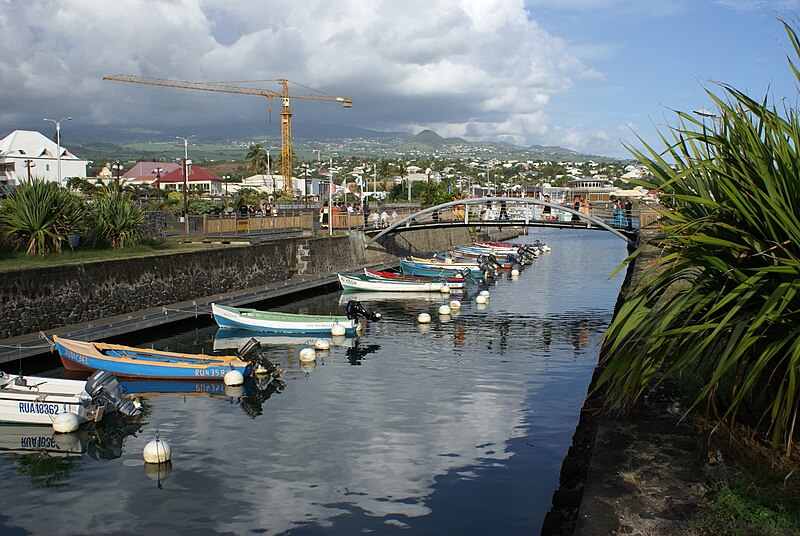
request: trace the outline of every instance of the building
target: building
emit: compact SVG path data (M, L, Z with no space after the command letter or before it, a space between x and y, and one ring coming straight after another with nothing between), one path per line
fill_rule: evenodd
M23 130L17 130L0 140L0 186L13 186L32 178L39 178L49 182L57 182L59 178L59 170L58 145L39 132ZM65 184L67 179L74 177L86 179L87 160L82 160L61 146L60 150L61 184Z
M197 166L190 166L187 180L188 190L207 194L213 196L219 196L223 194L222 179L204 169ZM152 184L162 190L167 190L184 191L184 179L182 167L178 166L178 168L162 176L154 181Z
M147 186L152 185L156 180L170 173L181 169L181 165L173 162L139 162L121 176L124 182L132 185Z

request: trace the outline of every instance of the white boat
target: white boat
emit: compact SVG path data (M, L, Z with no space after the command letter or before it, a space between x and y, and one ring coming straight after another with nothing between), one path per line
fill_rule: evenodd
M86 381L34 376L12 376L0 371L0 422L11 423L45 424L51 425L60 414L71 413L77 416L79 423L98 421L107 413L118 411L128 416L139 415L140 409L122 395L116 376L108 371L96 371Z

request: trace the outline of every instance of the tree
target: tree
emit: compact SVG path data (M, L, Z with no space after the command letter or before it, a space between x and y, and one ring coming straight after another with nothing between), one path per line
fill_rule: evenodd
M260 174L262 169L266 168L266 152L262 145L257 143L249 146L247 154L244 158L244 162L248 167L248 169L252 169L256 175Z
M62 252L61 242L67 240L70 234L79 234L85 227L87 214L83 202L74 195L55 183L35 178L30 181L21 182L8 196L0 206L0 232L10 238L16 248L24 247L27 254L44 254L50 252Z
M107 242L113 249L137 244L143 232L144 216L141 210L133 201L130 193L120 192L116 186L110 184L99 191L95 196L93 206L95 238Z
M650 382L689 373L698 375L703 383L693 403L708 405L727 423L743 417L770 432L774 449L782 445L791 453L800 410L800 183L800 114L793 108L778 109L766 98L757 101L727 84L719 84L721 96L707 90L719 111L709 124L692 114L678 112L679 124L669 129L671 138L662 133L663 151L644 144L644 150L627 149L653 174L650 180L635 182L661 192L671 208L660 207L661 227L653 243L662 250L656 266L645 272L640 283L626 298L604 336L605 356L598 386L608 386L608 400L617 407L636 401ZM783 23L793 47L794 61L787 59L799 83L800 73L795 63L800 54L800 41L794 28ZM626 262L635 258L643 251L640 247Z

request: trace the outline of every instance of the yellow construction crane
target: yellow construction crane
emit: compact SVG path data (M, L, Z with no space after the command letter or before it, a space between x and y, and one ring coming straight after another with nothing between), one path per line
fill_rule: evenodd
M281 84L282 89L280 93L272 90L233 85L227 83L207 82L194 82L126 75L103 76L103 80L126 82L157 86L206 91L262 96L270 99L275 98L280 98L282 103L281 122L281 172L284 183L284 192L292 195L292 160L293 156L290 99L296 99L315 100L341 103L343 107L348 108L352 107L352 100L348 98L328 95L299 84L293 83L315 92L304 94L289 94L289 80L283 79L272 80ZM261 83L269 80L261 80Z

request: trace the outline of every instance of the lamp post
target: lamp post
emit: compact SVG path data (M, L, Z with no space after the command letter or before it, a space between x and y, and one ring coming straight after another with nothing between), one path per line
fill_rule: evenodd
M427 167L426 171L427 181L427 202L426 204L428 209L430 206L430 181L431 169Z
M111 168L115 171L116 175L117 196L121 196L121 192L120 173L124 166L118 159L112 164Z
M228 181L229 181L231 177L229 177L231 176L226 174L221 177L222 178L224 182L225 194L226 199L227 199L228 193Z
M186 137L176 136L176 139L182 139L184 142L183 176L183 183L184 181L183 189L184 207L183 214L184 218L185 238L188 238L189 231L188 216L188 181L189 167L191 162L188 158L188 140L196 136L192 135L187 138Z
M332 164L332 156L329 160L329 175L330 179L329 192L328 220L329 236L332 236L333 232L333 197L334 181L333 176L334 172Z
M61 181L61 155L60 132L60 125L62 121L72 120L72 117L67 117L57 121L52 119L44 118L43 121L50 121L54 123L56 127L57 154L57 181L59 186L62 186Z

